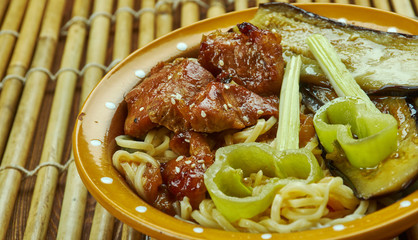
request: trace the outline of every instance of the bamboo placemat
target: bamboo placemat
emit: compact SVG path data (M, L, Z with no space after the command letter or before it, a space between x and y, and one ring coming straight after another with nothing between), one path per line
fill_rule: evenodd
M108 70L131 52L156 38L182 26L227 12L253 7L264 1L228 0L69 0L0 0L0 76L1 81L0 101L0 239L146 239L147 237L133 230L113 217L97 203L86 190L77 173L73 159L71 145L72 129L80 106L90 91ZM300 0L291 2L329 2L355 4L376 7L412 17L417 17L418 0ZM418 239L418 226L399 236L400 239Z

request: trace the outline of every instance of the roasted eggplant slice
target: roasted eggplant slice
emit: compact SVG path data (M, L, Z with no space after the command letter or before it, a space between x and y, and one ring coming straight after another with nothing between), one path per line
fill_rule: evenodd
M404 98L385 97L377 100L376 106L383 112L392 114L399 123L398 132L398 149L389 157L381 162L377 167L369 169L360 169L353 166L347 161L343 154L342 150L337 150L332 153L326 155L327 162L333 175L338 175L345 179L347 185L352 187L356 194L359 198L366 199L391 193L404 189L411 183L416 180L418 173L418 133L416 123Z
M312 34L319 33L330 39L344 63L351 72L361 87L367 92L377 92L381 89L387 89L390 85L392 94L399 90L401 91L418 92L418 35L412 35L397 33L389 33L365 28L343 23L311 13L290 4L282 3L267 3L261 5L251 22L260 28L274 30L282 35L283 56L286 61L294 54L303 55L303 67L301 75L301 81L317 84L328 85L328 81L311 53L304 40Z

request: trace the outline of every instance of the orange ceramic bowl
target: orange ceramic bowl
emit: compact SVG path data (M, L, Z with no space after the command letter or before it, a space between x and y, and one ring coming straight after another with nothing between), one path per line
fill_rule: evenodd
M360 219L345 223L339 228L332 227L285 234L259 234L230 232L202 227L179 220L164 213L154 208L141 199L127 184L124 179L112 165L111 160L112 155L116 149L115 137L123 133L123 124L126 113L123 101L124 95L138 83L140 77L145 75L158 61L169 61L179 56L196 56L201 36L216 29L223 29L251 19L255 15L256 9L249 9L242 11L230 13L219 17L202 21L190 26L180 29L152 42L143 48L136 51L111 70L96 87L85 102L75 126L73 141L75 160L80 176L89 191L101 205L117 218L141 232L159 239L268 239L272 238L289 239L346 239L350 238L373 239L380 239L397 235L418 222L418 191L387 207ZM418 35L418 22L412 19L381 10L351 5L329 4L299 4L298 6L309 11L332 18L344 18L349 21L382 29L395 26L399 31Z

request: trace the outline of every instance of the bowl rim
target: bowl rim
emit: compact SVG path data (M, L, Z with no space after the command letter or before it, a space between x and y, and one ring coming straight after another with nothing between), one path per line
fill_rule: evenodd
M137 50L132 53L108 72L91 92L84 102L76 121L72 140L75 163L81 179L94 198L106 209L113 215L122 221L133 227L137 230L149 235L157 238L182 239L188 238L199 239L207 238L209 236L220 238L232 238L246 239L250 236L265 239L279 236L284 239L311 237L314 234L322 239L344 239L361 236L363 238L376 236L376 233L383 235L390 229L397 228L405 229L405 226L412 226L411 222L418 222L418 191L413 192L408 196L397 202L374 213L368 215L360 219L344 223L345 229L342 231L332 230L332 228L324 228L284 234L275 233L267 234L240 233L228 232L223 230L213 229L191 224L167 215L152 207L137 196L138 200L146 209L152 217L144 217L131 209L127 210L112 199L108 192L103 191L102 185L98 180L89 175L89 170L85 164L86 158L85 148L80 148L81 144L87 144L83 136L83 125L86 121L85 116L87 107L91 104L93 96L100 90L106 81L109 82L112 77L119 70L125 66L126 62L132 61L144 52L173 37L177 36L186 29L193 31L212 22L221 21L226 18L241 15L248 16L256 12L257 7L229 13L213 18L205 19L186 27L177 29ZM306 8L330 8L339 7L351 9L347 11L371 11L376 14L383 14L412 23L418 24L417 20L379 9L349 4L325 3L306 3L304 4L293 4L299 7ZM384 218L384 215L397 210L399 213L386 221L375 224L367 224L376 218ZM160 220L170 223L170 226L162 226L157 224L156 219L165 219L169 220ZM410 211L410 209L402 205L405 201L410 202L414 208ZM176 228L179 226L188 230L183 230ZM200 233L201 229L205 234Z

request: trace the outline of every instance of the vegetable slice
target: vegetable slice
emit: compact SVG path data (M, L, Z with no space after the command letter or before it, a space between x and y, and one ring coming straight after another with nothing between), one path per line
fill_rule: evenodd
M278 189L292 181L297 181L310 182L320 180L323 176L323 172L312 152L306 149L298 149L298 140L288 142L287 139L292 138L298 138L299 124L299 97L298 86L300 66L300 58L294 57L288 64L282 86L282 99L284 111L280 112L280 117L284 123L279 127L278 134L280 141L275 141L274 147L263 143L249 143L237 144L221 148L217 150L214 163L209 167L205 173L205 185L213 201L217 208L229 221L233 222L242 218L250 218L266 210L271 204ZM265 184L253 187L244 185L243 178L262 170L264 175L268 177Z
M327 152L333 152L335 141L341 146L347 158L352 165L358 168L371 168L376 166L393 152L397 149L397 122L393 116L381 113L357 83L341 61L328 39L319 34L315 34L307 39L307 43L322 69L326 74L339 97L323 106L315 115L314 120L314 125L319 139Z

